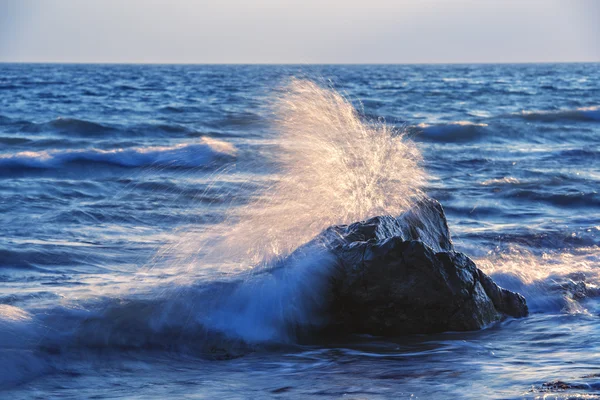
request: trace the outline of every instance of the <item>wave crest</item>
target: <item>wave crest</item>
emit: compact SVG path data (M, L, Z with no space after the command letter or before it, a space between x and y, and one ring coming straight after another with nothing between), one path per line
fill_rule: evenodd
M530 111L522 111L516 115L521 117L527 120L547 122L552 122L566 120L589 122L600 122L600 106L593 106L591 107L583 107L575 109L565 109L549 111L538 110Z
M13 154L0 154L0 167L7 168L36 168L40 169L53 168L58 168L68 163L77 162L103 163L126 167L159 166L168 167L191 168L205 166L219 158L231 158L235 156L236 150L232 144L218 140L204 137L199 142L169 146L160 146L125 148L111 150L93 149L61 150L33 151L26 151Z

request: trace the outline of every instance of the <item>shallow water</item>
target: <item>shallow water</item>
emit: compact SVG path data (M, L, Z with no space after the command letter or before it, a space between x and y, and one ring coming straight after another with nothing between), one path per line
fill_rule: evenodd
M0 386L8 398L91 397L300 398L537 398L600 397L600 305L595 298L582 298L554 286L580 272L593 290L600 270L600 64L385 66L172 66L0 64ZM533 313L523 320L508 320L483 331L394 338L356 337L299 345L293 336L282 336L274 316L294 305L294 319L310 319L317 272L297 267L288 275L270 280L234 259L205 256L202 241L230 219L244 219L255 208L257 195L282 181L280 138L284 135L273 109L291 76L310 79L340 91L355 105L367 127L382 121L404 133L422 154L422 167L428 176L423 191L444 204L456 248L467 253L502 285L524 294ZM384 210L402 203L409 191L390 193ZM313 209L320 217L310 228L319 232L324 208ZM216 332L206 333L198 325L211 323ZM327 213L334 223L348 215ZM298 225L298 238L313 232ZM320 126L314 113L306 126ZM240 273L245 284L236 287ZM284 215L299 213L287 208ZM306 295L291 299L289 293Z

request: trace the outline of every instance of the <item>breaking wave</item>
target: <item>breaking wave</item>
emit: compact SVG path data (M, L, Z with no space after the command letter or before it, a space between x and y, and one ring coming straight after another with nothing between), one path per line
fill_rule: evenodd
M194 143L187 143L170 146L159 146L124 148L109 150L97 149L69 150L26 151L13 154L0 154L0 168L36 168L40 169L53 168L59 168L70 163L80 162L103 163L126 167L158 166L167 167L193 168L207 165L219 159L232 159L236 153L235 147L227 142L205 137Z
M600 106L592 106L590 107L584 107L573 109L564 109L548 111L523 111L515 115L524 119L533 121L552 122L566 120L589 122L600 122Z

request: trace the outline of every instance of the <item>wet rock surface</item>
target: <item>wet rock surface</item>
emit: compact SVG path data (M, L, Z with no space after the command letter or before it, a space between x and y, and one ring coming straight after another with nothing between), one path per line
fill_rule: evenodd
M550 394L562 393L569 394L568 396L559 398L574 398L596 399L600 398L600 381L598 381L599 374L591 374L567 381L565 380L554 380L543 383L540 387L532 389L531 392L534 392Z
M332 296L330 311L332 328L339 332L381 335L393 335L476 330L505 317L523 317L528 315L528 309L524 298L519 294L503 289L479 269L469 257L454 250L443 209L439 202L431 199L425 199L400 217L382 216L349 225L329 227L314 240L324 243L336 255L337 263L331 286Z

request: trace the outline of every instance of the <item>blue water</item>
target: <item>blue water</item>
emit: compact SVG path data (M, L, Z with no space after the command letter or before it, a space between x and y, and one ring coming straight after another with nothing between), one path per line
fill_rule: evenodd
M270 398L533 398L549 395L559 399L579 395L600 398L600 304L597 300L600 266L600 64L319 66L48 65L0 64L0 391L1 398ZM194 238L225 220L279 178L277 131L272 104L293 75L342 92L355 106L365 123L384 122L405 133L420 151L428 178L424 191L444 204L456 247L469 255L502 285L525 294L533 314L528 318L503 322L478 332L388 338L350 337L341 342L300 343L289 340L255 341L269 309L278 281L246 295L256 299L256 319L231 319L240 335L196 330L197 317L218 319L210 311L229 294L227 287L249 266L205 265L195 252ZM581 281L585 276L587 296L556 286ZM562 389L550 383L558 380L568 383Z

